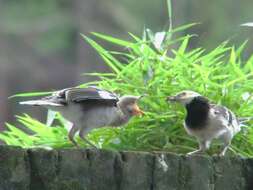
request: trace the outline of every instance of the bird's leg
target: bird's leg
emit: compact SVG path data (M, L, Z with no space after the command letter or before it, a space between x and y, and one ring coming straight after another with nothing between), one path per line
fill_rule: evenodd
M229 147L230 143L226 145L224 145L222 150L219 154L219 156L225 156L225 154L227 150Z
M208 148L209 150L210 145L210 141L204 140L199 140L199 149L192 152L187 153L187 155L191 155L200 154L204 153Z
M225 156L225 154L231 143L231 138L232 140L231 134L225 134L220 138L223 140L223 144L222 149L219 154L219 156Z
M79 137L83 140L93 148L98 149L97 147L85 138L85 135L87 132L87 130L85 134L85 129L84 127L82 128L81 129L79 133Z
M69 131L68 136L69 140L77 147L79 147L77 143L74 139L75 134L78 130L78 129L73 123L71 130Z

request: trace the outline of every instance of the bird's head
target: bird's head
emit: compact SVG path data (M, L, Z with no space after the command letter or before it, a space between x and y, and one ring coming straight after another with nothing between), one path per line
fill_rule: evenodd
M135 96L128 95L124 96L120 97L120 98L117 104L119 106L123 113L124 113L130 116L140 116L144 114L144 113L139 107L137 103L138 103L138 101L144 96Z
M178 102L184 105L186 105L190 103L194 98L201 96L199 93L193 91L187 90L183 90L185 91L182 91L176 94L177 95L169 96L167 97L167 101L170 102Z

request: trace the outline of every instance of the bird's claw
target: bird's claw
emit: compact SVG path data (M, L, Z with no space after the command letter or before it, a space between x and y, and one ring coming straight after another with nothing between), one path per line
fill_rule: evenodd
M80 148L80 147L75 140L71 139L70 138L71 143L75 146L73 147L79 148Z
M96 146L85 138L83 137L82 139L84 140L86 144L87 144L93 149L98 150L98 147Z
M99 148L96 146L92 144L93 145L89 144L92 149L98 150Z
M185 155L187 156L198 155L202 155L204 152L201 150L197 150L190 152Z
M223 152L221 152L217 155L220 157L224 157L225 155L225 153Z

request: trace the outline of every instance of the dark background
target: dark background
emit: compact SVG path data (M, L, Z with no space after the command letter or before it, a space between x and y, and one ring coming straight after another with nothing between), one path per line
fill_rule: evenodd
M4 128L4 121L13 122L15 114L28 113L42 120L45 111L41 109L35 109L23 107L17 104L18 99L7 100L7 97L16 93L31 91L43 91L54 90L76 85L94 79L82 76L81 74L87 72L106 72L108 69L93 49L85 42L81 38L79 33L83 33L86 35L93 31L107 34L125 39L129 39L128 32L141 36L144 27L150 28L154 31L159 31L163 29L167 20L167 9L165 0L145 0L140 1L132 0L23 0L0 0L0 128ZM237 1L233 0L212 1L208 0L172 0L173 8L173 23L174 27L193 22L198 22L202 23L189 31L199 35L192 42L191 47L201 46L210 50L225 40L230 39L232 43L239 44L249 38L249 42L245 56L252 52L253 44L252 37L253 29L238 26L243 23L253 21L253 14L252 10L253 4L252 0Z

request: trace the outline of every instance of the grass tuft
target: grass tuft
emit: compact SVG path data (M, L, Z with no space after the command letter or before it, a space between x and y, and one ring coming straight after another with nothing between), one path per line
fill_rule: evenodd
M144 37L141 38L131 34L132 40L128 41L102 34L92 33L92 37L82 36L98 53L107 65L112 69L112 73L107 74L101 73L91 73L90 75L98 76L102 80L79 85L81 86L96 85L102 88L111 90L121 94L148 95L142 99L141 106L146 112L145 117L132 119L130 123L125 127L117 128L105 128L94 130L88 135L89 140L101 148L120 150L159 150L180 153L184 153L197 148L197 144L196 140L188 136L182 126L185 111L182 107L166 103L165 97L184 89L190 89L198 92L208 97L214 102L227 106L240 117L253 116L253 55L247 61L241 58L246 42L239 47L230 46L227 42L222 43L212 50L208 52L202 48L190 49L189 46L192 35L183 36L176 39L165 38L173 33L184 30L196 24L190 24L154 34L148 28L144 32ZM33 132L33 136L23 132L12 125L6 124L8 130L1 133L0 138L10 145L16 145L24 147L49 147L56 148L72 146L67 139L67 129L62 118L57 114L54 119L60 123L56 126L48 126L27 115L17 117L19 123L21 123L27 128ZM249 127L234 138L230 153L234 153L246 156L253 156L253 127L251 122ZM118 52L114 52L107 50L96 42L95 38L126 48L122 51ZM217 142L211 150L211 152L215 152L218 147ZM81 140L77 139L81 146L85 146ZM174 48L176 43L177 48Z

